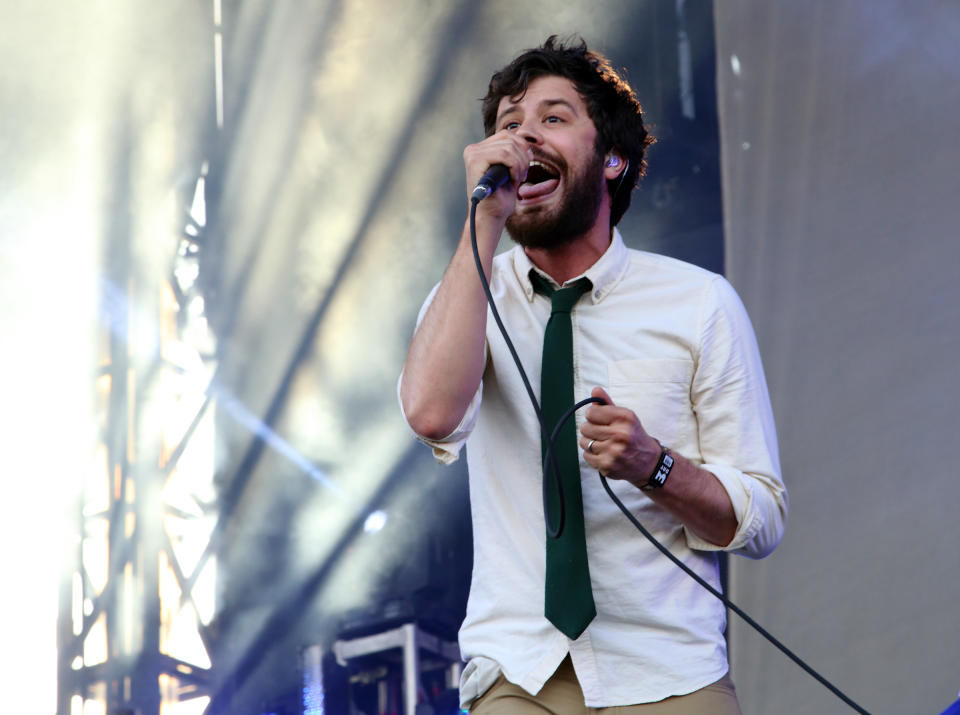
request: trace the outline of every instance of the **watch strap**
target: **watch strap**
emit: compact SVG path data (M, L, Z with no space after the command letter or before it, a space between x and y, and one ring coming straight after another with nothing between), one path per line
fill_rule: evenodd
M667 448L661 444L661 453L657 463L652 473L645 484L641 485L640 489L644 491L650 491L662 488L665 484L674 465L674 459Z

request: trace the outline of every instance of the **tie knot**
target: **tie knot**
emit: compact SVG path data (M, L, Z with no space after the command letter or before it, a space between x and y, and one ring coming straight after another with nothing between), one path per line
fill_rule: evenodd
M589 279L585 277L568 286L556 289L543 277L535 271L531 271L530 279L536 293L550 297L551 301L551 315L558 313L569 313L582 295L591 289L592 285Z

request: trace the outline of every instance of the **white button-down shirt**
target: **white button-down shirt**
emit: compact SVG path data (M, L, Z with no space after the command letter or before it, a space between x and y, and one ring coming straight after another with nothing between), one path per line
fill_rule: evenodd
M482 693L499 674L535 694L569 652L588 706L600 707L651 702L694 691L721 678L727 670L724 605L666 559L627 520L602 488L596 471L580 459L588 557L597 616L577 640L571 641L544 618L545 529L541 498L540 427L508 349L491 316L487 329L487 361L482 383L459 427L445 440L427 441L440 461L453 462L466 441L474 538L474 564L466 617L460 632L461 655L469 661L460 685L464 705ZM781 479L775 430L760 358L749 319L734 290L723 277L670 258L626 248L617 230L609 249L586 273L593 287L573 309L575 397L586 398L594 386L604 386L616 405L631 408L652 437L714 474L729 494L739 526L727 550L760 559L774 549L783 534L788 499ZM536 269L519 246L495 258L490 289L535 391L539 391L543 331L550 314L550 299L535 294L528 273ZM716 546L696 536L639 490L624 481L609 480L615 493L648 530L694 571L719 589Z

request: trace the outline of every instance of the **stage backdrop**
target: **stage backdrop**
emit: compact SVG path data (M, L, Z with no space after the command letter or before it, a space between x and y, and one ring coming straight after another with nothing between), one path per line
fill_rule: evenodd
M781 548L764 563L731 560L733 595L793 648L872 713L940 713L960 689L960 555L956 533L960 488L956 467L960 293L958 287L960 204L958 117L960 113L960 5L946 2L860 2L727 0L715 4L727 274L742 295L757 329L777 417L784 473L791 497L790 522ZM763 713L820 714L851 711L734 617L731 628L733 669L746 715Z

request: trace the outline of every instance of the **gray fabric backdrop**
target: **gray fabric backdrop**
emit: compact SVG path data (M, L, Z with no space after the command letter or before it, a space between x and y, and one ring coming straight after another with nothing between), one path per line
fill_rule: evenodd
M732 561L731 587L733 598L872 713L938 713L956 698L960 682L960 546L957 527L960 486L955 470L960 339L960 290L958 286L960 207L958 116L960 109L960 7L954 2L726 0L715 4L727 272L750 311L762 349L779 429L782 461L791 499L790 522L781 548L766 562ZM731 631L733 670L748 715L760 713L817 714L851 711L733 616Z

